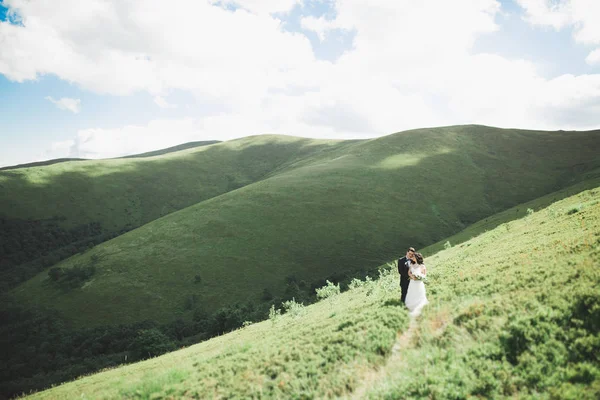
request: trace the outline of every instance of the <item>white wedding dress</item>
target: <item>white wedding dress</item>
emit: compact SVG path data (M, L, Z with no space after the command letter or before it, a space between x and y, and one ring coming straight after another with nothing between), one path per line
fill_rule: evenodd
M419 280L413 280L411 279L409 283L407 294L405 301L406 306L409 310L411 316L417 316L420 314L423 307L429 303L426 296L426 291L424 282ZM425 276L425 265L421 264L411 264L410 269L411 273L418 272Z

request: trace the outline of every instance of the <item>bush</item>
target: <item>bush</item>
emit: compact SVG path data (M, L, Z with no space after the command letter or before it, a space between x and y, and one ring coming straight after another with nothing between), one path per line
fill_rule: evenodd
M328 279L326 282L327 284L321 288L316 289L317 298L321 300L322 299L330 298L339 294L340 294L340 288L339 284L335 285L331 282Z
M214 335L218 335L239 328L246 319L247 316L238 303L238 305L223 307L218 310L209 318L209 334Z
M578 207L574 207L570 209L567 213L567 215L571 215L576 213L580 211L580 208Z
M350 283L348 286L348 287L350 290L354 289L359 288L365 285L365 282L361 281L360 279L354 278Z
M281 314L281 310L279 309L275 309L274 305L272 305L269 311L269 320L271 320L273 324L275 323Z
M297 303L294 298L293 300L286 301L282 303L282 305L286 311L286 313L291 315L292 317L296 317L302 314L304 310L304 305L301 303Z
M143 359L157 356L173 350L175 349L175 344L164 334L158 328L153 328L149 329L143 329L139 331L136 338L131 347L132 355L138 359Z

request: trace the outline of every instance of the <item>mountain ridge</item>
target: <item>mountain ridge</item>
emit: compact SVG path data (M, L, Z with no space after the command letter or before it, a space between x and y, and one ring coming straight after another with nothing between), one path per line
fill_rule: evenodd
M195 311L210 313L239 301L262 303L261 297L266 291L277 297L296 292L297 298L328 278L340 280L376 267L408 244L419 247L436 242L487 216L578 182L598 176L600 167L598 131L581 133L508 130L469 126L412 130L366 141L336 142L304 154L291 164L273 163L278 171L234 191L229 191L164 216L59 264L64 269L90 264L96 257L96 275L85 288L62 294L46 284L48 277L45 271L14 291L20 300L53 301L53 305L81 324L103 324L108 320L127 324L147 317L165 321L171 318L190 318ZM277 136L258 136L251 139L232 141L232 146L263 145L285 140L297 143L296 139ZM578 153L580 160L547 157L559 150ZM321 142L305 141L298 151ZM395 229L410 220L410 230ZM198 275L202 283L189 285ZM288 278L304 288L285 283ZM186 310L187 301L198 305ZM406 187L414 195L405 196Z

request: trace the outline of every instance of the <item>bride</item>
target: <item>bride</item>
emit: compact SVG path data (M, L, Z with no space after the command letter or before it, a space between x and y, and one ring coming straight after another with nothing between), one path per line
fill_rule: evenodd
M405 300L405 304L409 310L411 316L417 316L420 314L422 309L428 302L426 295L425 285L422 279L426 277L426 268L423 262L424 260L421 253L415 253L408 272L410 279L407 295Z

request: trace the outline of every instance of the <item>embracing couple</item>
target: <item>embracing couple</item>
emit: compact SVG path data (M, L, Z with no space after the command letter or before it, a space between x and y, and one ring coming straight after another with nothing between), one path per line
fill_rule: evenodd
M415 316L419 315L422 309L428 302L426 295L425 285L423 281L426 276L426 269L423 257L421 253L417 253L412 246L407 250L406 255L398 260L398 271L400 275L401 299L409 310L411 315Z

